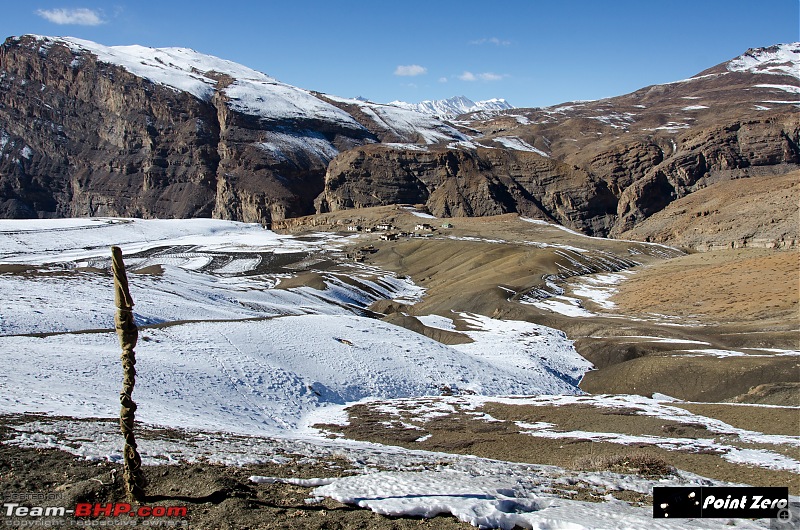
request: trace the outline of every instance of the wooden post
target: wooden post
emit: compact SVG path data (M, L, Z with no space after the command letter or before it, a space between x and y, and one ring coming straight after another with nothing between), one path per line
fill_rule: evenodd
M141 468L141 460L134 437L134 426L136 405L132 398L132 394L135 383L135 353L133 349L136 344L138 336L138 330L133 317L133 302L129 290L127 278L120 247L112 246L112 268L114 279L116 312L115 317L115 327L122 347L123 385L120 395L120 427L125 441L124 450L124 478L130 497L141 502L144 498L144 487L146 483Z

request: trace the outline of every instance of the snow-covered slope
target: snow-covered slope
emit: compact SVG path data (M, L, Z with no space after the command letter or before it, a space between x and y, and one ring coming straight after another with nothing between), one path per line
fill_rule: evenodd
M153 48L135 45L127 46L105 46L91 41L69 37L56 38L37 36L44 49L56 43L66 44L76 55L88 52L95 55L99 61L121 66L135 75L174 89L187 92L204 101L210 101L218 90L229 98L228 105L235 110L270 120L295 119L321 119L356 129L363 128L349 114L315 97L305 90L281 82L267 75L237 63L201 53L185 48ZM222 76L229 76L233 81L223 88L217 80Z
M361 315L362 309L379 298L413 302L425 291L394 274L361 264L313 269L315 261L326 261L348 239L330 234L300 239L276 234L257 225L215 220L62 219L0 222L0 358L3 365L16 367L12 373L0 374L0 412L43 412L82 417L106 417L118 407L118 360L118 340L113 330L113 289L108 272L108 245L120 244L125 255L138 324L158 325L141 329L137 349L137 417L146 422L181 427L251 433L273 433L302 426L303 416L319 408L372 397L395 398L467 391L483 395L557 393L581 393L576 384L591 365L578 354L562 332L526 322L502 321L476 315L460 315L470 323L470 344L448 346L411 331ZM296 271L320 275L321 286L283 287ZM429 325L447 328L453 325L447 318L431 316L425 320Z
M800 79L800 42L785 44L780 44L772 47L750 50L741 56L731 61L727 65L728 70L734 72L744 72L779 75L789 75Z
M426 100L416 104L399 101L394 101L389 104L427 114L439 116L443 118L454 118L460 115L471 112L484 111L493 111L510 109L515 108L505 100L496 98L475 102L464 96L458 96L447 99L441 100Z
M356 104L362 112L361 120L367 119L395 135L403 142L437 143L464 140L464 136L429 113L419 112L412 108L402 108L331 96L317 97L309 91L279 81L267 75L237 63L185 48L151 48L137 45L125 46L107 46L86 40L69 37L34 36L40 44L40 50L45 52L55 44L65 45L76 55L75 64L80 64L85 53L93 54L100 61L122 67L133 74L157 84L188 93L203 101L211 102L217 92L222 94L226 105L234 111L257 117L266 122L329 122L337 127L367 135L367 127L352 115L328 101ZM264 142L264 149L278 152L287 148L287 139L300 138L302 143L289 147L303 149L326 163L339 152L330 141L304 130L299 136L276 133L283 136L277 140ZM480 104L494 106L505 104L501 99Z

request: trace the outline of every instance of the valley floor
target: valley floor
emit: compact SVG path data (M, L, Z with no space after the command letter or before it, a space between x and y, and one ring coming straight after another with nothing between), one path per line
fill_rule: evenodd
M196 528L391 528L530 527L768 528L769 520L652 520L653 486L744 484L787 487L800 495L800 369L796 250L743 250L690 254L661 245L585 237L548 223L511 216L437 221L413 208L390 207L320 216L281 235L254 225L207 220L165 221L102 219L0 222L0 356L10 369L0 375L0 475L5 503L13 492L52 493L66 508L78 502L123 502L117 415L119 345L113 330L108 244L122 245L129 269L140 338L137 348L139 437L151 505L188 505L188 517L172 522ZM436 225L393 240L343 230L348 225L372 226L385 222L408 234L421 222Z

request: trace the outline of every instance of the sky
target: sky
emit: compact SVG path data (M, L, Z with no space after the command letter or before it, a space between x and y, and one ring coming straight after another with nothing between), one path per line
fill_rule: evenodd
M463 95L474 100L504 98L517 107L547 106L574 100L589 100L625 94L646 86L684 79L745 52L749 48L800 41L800 0L528 0L494 1L406 0L399 2L349 0L231 1L34 1L3 2L0 35L7 37L29 33L52 36L74 36L107 45L137 44L154 47L186 47L244 64L295 86L344 97L362 96L378 103L399 100L414 102Z

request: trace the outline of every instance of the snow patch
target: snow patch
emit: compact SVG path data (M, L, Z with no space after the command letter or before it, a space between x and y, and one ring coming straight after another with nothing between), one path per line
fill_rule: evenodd
M427 152L428 150L427 146L423 145L407 143L383 143L382 145L393 149L404 150L410 150L414 151Z
M413 207L407 206L403 208L413 215L420 218L429 219L437 219L436 217L428 213L420 211Z
M580 317L597 316L593 312L586 310L578 299L561 295L542 300L533 300L527 297L520 298L519 302L525 304L532 305L536 307L571 317Z
M321 133L308 130L302 135L285 133L274 131L264 131L265 141L255 144L261 149L271 154L275 159L287 161L290 154L302 151L317 159L321 164L326 166L339 152Z
M327 485L316 488L313 493L318 497L330 497L340 502L359 506L387 516L433 517L440 514L450 514L459 520L480 528L496 528L507 530L517 527L534 529L647 528L654 530L692 528L723 529L729 527L726 520L703 520L702 526L692 519L662 523L652 518L652 507L634 507L625 502L615 501L609 496L605 502L595 503L562 499L544 491L538 479L531 475L503 473L484 473L445 469L432 471L390 471L340 478ZM743 528L762 528L755 521L736 521Z
M518 137L514 136L504 136L492 139L496 142L500 143L509 149L524 151L533 152L549 159L550 155L532 146Z
M768 88L780 90L794 94L800 94L800 86L790 85L785 85L763 84L755 85L755 87L760 88Z
M678 122L669 122L662 126L657 127L653 128L646 128L642 130L651 131L664 130L670 132L677 132L681 130L690 128L689 124Z
M727 69L732 72L748 72L757 74L788 75L800 79L800 42L782 44L770 47L749 50L744 54L728 63Z
M586 298L604 309L609 310L613 309L617 306L609 300L617 291L616 286L624 280L628 278L630 272L623 272L619 273L610 273L581 276L578 284L573 286L571 290L573 295Z

